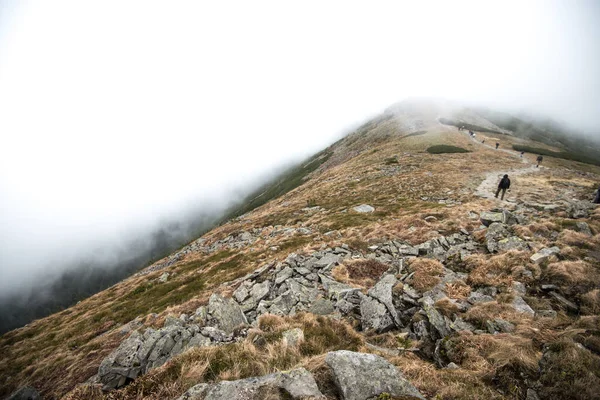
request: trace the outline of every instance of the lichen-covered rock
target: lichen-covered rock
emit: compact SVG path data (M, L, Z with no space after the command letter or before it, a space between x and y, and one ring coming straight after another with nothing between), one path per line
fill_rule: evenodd
M434 306L434 300L430 297L426 296L421 299L421 303L430 324L435 330L439 336L431 339L438 339L443 338L451 334L450 323Z
M362 400L375 398L385 393L390 396L406 399L424 399L417 389L407 380L399 370L383 358L373 354L361 353L342 350L328 353L325 360L332 372L334 380L343 400Z
M202 383L191 388L177 399L180 400L263 400L267 398L273 400L282 399L296 400L305 399L324 399L324 397L318 388L313 376L304 367L287 372L280 372L260 377L256 377L232 381L223 381L211 384Z
M215 326L227 333L232 333L237 326L244 324L249 324L239 305L232 299L227 299L217 294L212 294L209 300L208 311Z

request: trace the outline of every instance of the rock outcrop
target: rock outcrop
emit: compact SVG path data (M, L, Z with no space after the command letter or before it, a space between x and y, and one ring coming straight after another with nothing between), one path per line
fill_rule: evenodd
M383 358L373 354L354 352L342 350L328 353L326 357L325 362L331 369L334 380L343 400L362 400L376 398L382 394L386 394L391 397L396 397L408 399L425 399L413 385L404 377L400 371Z

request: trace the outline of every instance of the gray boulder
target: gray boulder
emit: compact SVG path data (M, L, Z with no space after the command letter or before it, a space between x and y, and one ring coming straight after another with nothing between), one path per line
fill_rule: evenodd
M325 360L332 372L335 383L343 400L362 400L371 399L385 393L390 396L406 399L425 399L419 392L403 375L398 369L381 357L371 354L342 350L328 353Z
M232 299L227 299L217 294L212 294L209 300L208 311L215 326L227 333L232 333L235 328L240 325L244 325L249 324L239 305Z
M330 300L326 299L317 299L310 307L308 310L310 312L317 315L328 315L334 313L335 309L333 304Z
M20 388L9 396L6 400L41 400L41 397L37 391L33 387L29 386L25 386Z
M574 201L569 203L567 210L569 217L574 219L587 218L589 217L589 211L593 206L593 204L588 202L582 201Z
M103 385L103 390L108 390L118 388L124 385L130 379L134 379L140 375L143 371L143 366L142 361L138 355L138 351L144 344L143 336L135 330L127 339L120 344L120 346L101 362L98 373L99 380Z
M232 381L223 381L211 384L202 383L191 388L188 391L178 398L178 400L232 400L237 399L241 400L286 399L326 399L319 390L313 376L304 367L286 372L280 372L264 376Z
M371 213L375 211L374 207L364 204L359 206L353 207L353 210L359 213Z
M443 338L451 334L450 323L434 306L434 300L430 297L423 297L420 301L429 321L430 325L438 332L439 338ZM431 339L437 339L436 337Z
M486 232L486 247L490 253L499 252L503 252L511 250L528 250L529 248L528 244L523 240L511 234L506 225L495 222L489 226Z
M530 258L531 261L537 264L539 264L546 261L550 256L559 254L560 250L557 246L556 246L548 248L544 248L532 255Z
M288 330L287 330L282 333L282 339L285 344L292 347L296 346L300 343L304 341L304 333L302 329L300 328L296 328Z
M373 329L379 332L382 332L390 329L394 327L394 322L386 306L377 300L369 296L364 296L361 301L360 305L361 321L362 329L366 331Z
M373 288L368 291L368 295L378 300L385 305L392 318L394 322L398 327L402 327L402 324L393 303L392 289L396 285L397 281L396 277L392 274L386 274L382 276L382 277Z

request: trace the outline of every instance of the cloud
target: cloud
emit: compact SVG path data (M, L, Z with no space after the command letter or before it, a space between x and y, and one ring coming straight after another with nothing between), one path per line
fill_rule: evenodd
M0 24L0 203L0 291L7 291L33 280L45 268L88 253L89 249L108 248L136 235L157 228L164 219L184 219L191 208L199 207L215 213L289 162L298 161L332 142L348 128L407 96L439 96L515 109L523 108L550 114L584 130L597 132L600 100L598 4L594 2L443 2L307 2L288 4L275 1L243 2L177 2L139 1L123 2L36 1L25 3L3 2Z

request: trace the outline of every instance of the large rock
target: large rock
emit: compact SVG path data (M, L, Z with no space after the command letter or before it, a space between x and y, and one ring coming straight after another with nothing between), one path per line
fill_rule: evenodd
M546 261L550 256L559 254L560 250L557 246L556 246L548 248L544 248L539 251L531 256L530 259L533 263L539 264Z
M485 237L487 250L491 253L508 251L511 250L528 250L529 248L528 243L517 237L512 235L507 226L501 223L495 222L488 227Z
M392 274L385 274L373 288L368 291L368 295L378 300L383 304L384 304L392 317L393 320L398 327L402 327L402 324L393 303L392 288L396 285L397 281L396 277Z
M549 292L550 296L554 298L562 307L572 312L576 312L579 310L578 309L577 305L555 292Z
M6 400L41 400L41 397L37 391L33 387L29 386L25 386L20 388L8 397Z
M217 294L212 294L209 300L208 311L214 323L215 326L227 333L232 333L234 329L240 325L249 324L239 305L232 299L227 299Z
M305 399L326 399L319 390L313 377L304 367L287 372L280 372L264 376L232 381L223 381L211 384L202 383L191 388L177 400L261 400L268 399L272 400Z
M364 296L361 301L360 305L361 319L361 326L364 331L373 329L379 332L382 332L390 329L394 327L394 322L386 306L377 300L369 296Z
M142 334L135 331L116 349L101 362L98 372L98 377L103 386L104 390L116 389L152 369L160 366L173 357L190 347L211 345L211 340L201 334L200 329L197 325L184 326L170 325L158 330L148 329Z
M398 369L381 357L371 354L353 352L344 350L328 353L325 360L327 364L331 369L335 383L339 390L342 400L363 400L375 398L385 393L392 398L413 399L424 399L417 389L408 381Z

